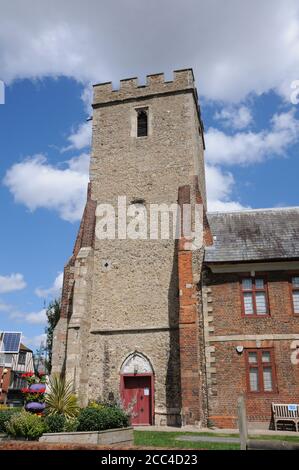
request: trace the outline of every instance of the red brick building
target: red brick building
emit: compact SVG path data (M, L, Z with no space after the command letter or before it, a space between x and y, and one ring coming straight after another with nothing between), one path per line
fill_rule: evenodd
M268 427L271 419L271 403L299 403L299 355L296 359L296 349L299 345L299 208L294 208L249 211L221 214L209 214L209 220L214 239L213 247L206 247L203 282L203 312L207 382L207 397L208 417L210 424L220 427L236 427L236 403L239 396L244 393L246 399L248 420L253 424Z

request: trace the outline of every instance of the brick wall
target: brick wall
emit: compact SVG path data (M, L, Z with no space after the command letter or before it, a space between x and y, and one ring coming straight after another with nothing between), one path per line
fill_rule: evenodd
M244 393L246 398L248 419L253 422L263 422L266 427L270 424L271 414L271 403L299 403L299 366L291 363L291 344L299 331L299 316L295 317L293 313L289 287L289 273L279 272L267 272L270 313L270 317L262 318L250 318L242 316L241 295L239 281L240 277L236 274L205 274L205 286L209 291L206 309L209 305L209 332L206 327L207 340L206 347L211 348L212 366L209 387L209 422L219 427L234 427L236 423L236 404L238 396ZM245 348L272 348L274 353L275 365L278 389L276 393L253 394L247 391L245 357L244 352L240 354L236 350L236 345L241 345ZM236 337L236 341L228 341L227 335Z

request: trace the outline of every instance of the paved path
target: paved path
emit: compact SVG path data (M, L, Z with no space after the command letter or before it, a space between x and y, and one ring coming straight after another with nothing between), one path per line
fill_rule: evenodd
M219 434L234 434L238 437L239 431L236 429L222 429L200 428L197 426L190 426L179 427L165 426L136 426L133 428L137 431L144 431L175 432L179 432L183 433L190 432L200 433ZM252 435L285 436L292 436L299 437L299 433L292 431L276 431L264 429L249 429L249 435L254 436Z
M190 436L184 436L178 437L174 440L178 441L199 442L223 443L230 443L234 444L235 443L239 444L240 443L240 439L239 438L227 437L222 437L202 436L192 436L188 435Z

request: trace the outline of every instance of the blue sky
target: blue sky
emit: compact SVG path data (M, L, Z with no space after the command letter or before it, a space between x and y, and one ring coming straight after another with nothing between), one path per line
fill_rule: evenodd
M36 349L44 337L45 317L44 308L60 291L63 267L71 253L84 203L88 178L90 123L86 121L91 112L91 83L112 80L116 87L120 78L137 76L144 82L146 74L164 71L167 78L171 78L172 70L187 67L194 69L205 127L206 150L206 173L210 211L299 205L298 180L299 105L291 102L291 84L299 78L299 2L287 0L283 3L273 0L244 2L212 0L150 2L133 0L104 2L89 0L89 10L79 1L52 2L48 6L29 0L25 3L17 0L8 3L0 0L0 80L5 81L5 104L0 106L0 207L2 224L0 235L0 329L23 331L26 344Z

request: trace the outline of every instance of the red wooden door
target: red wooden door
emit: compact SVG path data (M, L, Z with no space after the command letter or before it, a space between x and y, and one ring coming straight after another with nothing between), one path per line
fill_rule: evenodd
M123 376L123 394L124 404L126 408L133 405L132 424L137 425L147 425L151 424L151 393L152 395L151 386L151 376Z

